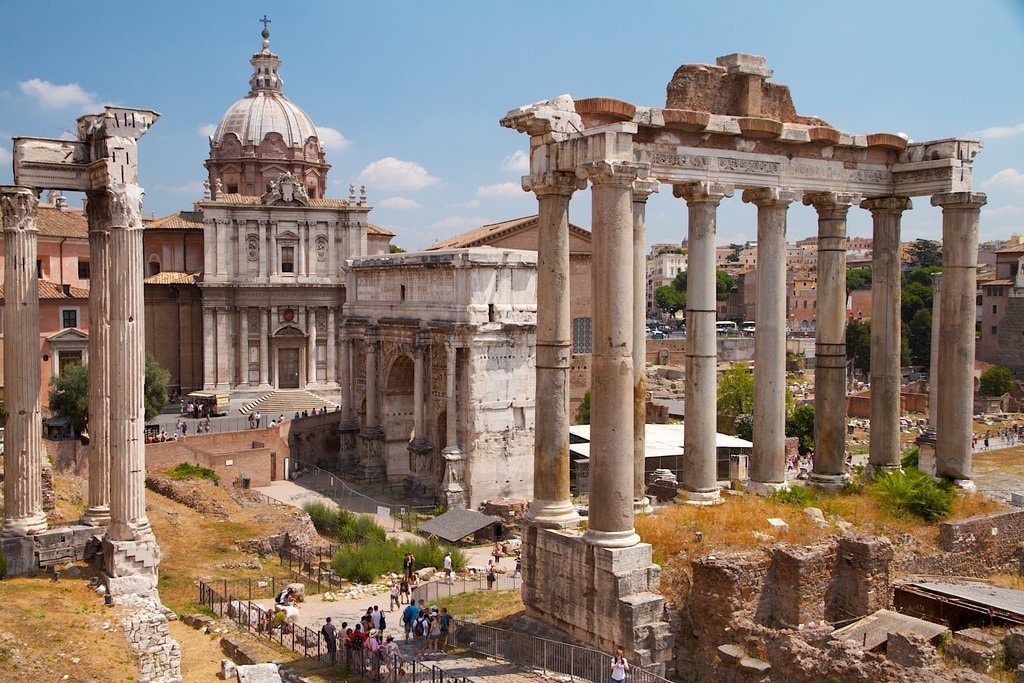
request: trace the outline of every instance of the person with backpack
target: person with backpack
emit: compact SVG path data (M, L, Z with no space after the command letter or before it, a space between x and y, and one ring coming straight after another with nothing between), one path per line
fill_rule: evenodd
M427 649L427 643L430 626L430 622L426 611L421 608L413 629L414 633L414 656L419 657L425 656Z
M331 664L336 663L337 641L337 630L332 621L331 617L327 617L326 622L321 629L321 634L323 637L330 659Z
M419 607L410 601L410 604L403 609L401 622L404 628L405 640L408 641L415 622L419 614Z
M439 619L440 632L439 649L441 654L445 653L447 647L449 635L453 618L448 612L447 607L442 607Z
M613 683L621 683L625 681L630 667L628 662L624 656L624 652L622 647L618 647L611 661L611 676L610 681Z

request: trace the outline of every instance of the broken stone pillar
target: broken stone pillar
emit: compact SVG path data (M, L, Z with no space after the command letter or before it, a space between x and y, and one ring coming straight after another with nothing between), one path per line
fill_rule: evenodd
M579 523L579 517L570 498L569 439L569 370L571 354L570 263L568 208L572 194L581 183L572 173L549 173L523 177L524 186L534 192L538 199L537 334L536 395L545 397L544 409L536 412L535 420L534 469L534 498L530 501L526 519L528 523L548 528L573 528Z
M364 341L366 352L366 374L365 389L366 421L359 433L360 449L359 477L367 481L378 481L385 478L384 445L384 431L379 424L378 411L378 366L377 362L378 338L378 328L366 329Z
M890 606L892 598L892 587L890 569L894 554L893 545L887 538L865 534L852 534L839 537L831 580L825 598L825 619L833 623L863 617Z
M633 365L634 383L633 398L634 448L633 452L634 474L634 505L637 513L648 514L654 510L645 494L646 472L645 466L646 444L645 436L646 416L646 328L643 322L646 318L646 240L645 211L649 195L659 190L658 182L652 179L638 180L633 182L633 317Z
M716 389L717 385L716 274L715 242L716 236L716 211L722 199L734 193L734 187L705 182L674 186L674 194L688 202L688 234L687 321L685 389L686 405L686 428L684 432L684 457L678 500L692 504L709 504L721 501L717 478L717 410Z
M156 588L157 571L160 555L145 509L144 390L144 345L142 188L134 184L110 183L106 189L106 208L109 231L108 244L110 337L109 378L110 396L111 520L104 541L105 570L108 576L108 588L112 594L145 593Z
M938 380L937 441L936 462L938 476L953 479L966 488L970 487L972 456L972 427L974 384L977 251L980 211L987 201L985 193L951 192L932 196L931 205L942 207L942 269L941 314L939 362L941 370Z
M639 163L617 161L596 161L582 166L592 183L593 265L593 328L590 471L589 484L591 499L601 503L590 507L589 524L585 538L590 544L606 547L630 547L641 541L633 526L633 324L633 248L632 185L640 170Z
M110 272L108 268L110 211L108 193L101 191L92 191L87 194L86 209L89 217L90 279L97 286L91 286L89 294L89 314L88 411L89 415L88 504L82 518L82 523L91 526L107 526L110 522L110 473L111 463L109 430L110 426L109 339L109 287L99 284L109 282Z
M39 349L40 331L37 267L37 196L32 188L5 185L0 190L3 220L5 265L4 270L4 290L5 304L3 314L4 346L5 405L7 413L4 458L4 503L3 536L26 536L41 533L48 528L43 508L42 473L43 448L40 397Z
M449 340L447 346L447 397L446 420L446 445L442 452L444 463L444 476L440 491L441 500L450 509L465 509L467 505L467 493L464 488L463 453L458 444L458 429L457 368L458 350L454 340Z
M786 226L788 205L800 197L798 192L776 188L764 188L744 191L743 201L757 205L758 213L757 333L755 337L754 388L754 441L749 490L765 496L777 489L786 487L785 471L786 311Z
M818 214L817 269L817 322L816 326L814 427L815 444L812 473L809 478L811 484L825 488L841 488L847 481L845 470L845 438L846 316L846 219L848 211L854 200L853 195L834 192L828 192L804 197L805 204L814 206Z
M900 406L901 332L900 220L903 212L912 208L911 200L903 197L883 197L863 201L860 207L871 211L873 222L872 304L871 316L870 413L871 420L869 466L870 471L893 469L900 467L899 430Z

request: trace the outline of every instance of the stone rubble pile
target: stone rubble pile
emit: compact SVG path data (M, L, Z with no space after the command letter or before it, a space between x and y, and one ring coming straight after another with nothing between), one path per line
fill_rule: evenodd
M183 680L181 672L181 646L171 637L168 626L168 612L157 598L128 595L117 600L117 604L123 607L126 613L122 623L126 639L139 664L141 679L153 683L179 683Z

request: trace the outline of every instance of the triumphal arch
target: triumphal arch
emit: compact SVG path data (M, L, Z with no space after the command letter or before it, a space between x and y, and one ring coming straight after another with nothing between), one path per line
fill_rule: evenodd
M530 613L606 648L621 643L643 663L657 665L670 659L672 637L662 616L662 600L655 592L659 570L634 530L634 510L642 498L645 203L664 184L688 206L688 242L685 461L677 500L698 505L719 502L715 453L716 392L715 273L716 211L721 202L735 196L757 207L758 278L755 365L754 445L749 489L762 494L784 486L786 221L788 207L796 201L815 207L818 215L818 314L815 381L816 434L812 484L836 488L844 483L845 265L847 213L854 206L871 212L874 238L871 368L871 469L899 467L900 291L900 219L916 196L927 196L942 212L943 269L938 340L936 474L970 486L976 256L980 211L986 195L972 192L972 159L981 148L980 141L954 138L917 143L892 133L852 134L796 111L787 86L772 83L764 57L732 53L715 63L680 66L668 84L665 107L645 107L610 98L573 99L567 95L511 110L500 123L530 136L530 170L522 185L538 197L541 236L538 249L537 392L534 498L529 509L523 598ZM593 242L593 339L589 524L584 535L573 531L578 520L569 496L568 427L568 379L570 354L568 209L571 196L591 185Z

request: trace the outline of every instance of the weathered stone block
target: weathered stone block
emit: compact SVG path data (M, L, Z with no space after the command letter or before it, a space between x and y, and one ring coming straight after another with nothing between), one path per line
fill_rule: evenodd
M1020 663L1024 662L1024 628L1014 628L1007 632L1003 639L1003 643L1006 660L1011 663Z
M34 548L34 540L29 536L22 536L18 537L6 537L0 538L0 548L6 561L8 577L25 574L37 569Z
M718 656L722 659L723 662L730 664L737 664L745 655L745 654L742 648L734 644L724 644L717 647Z
M939 656L935 647L923 636L916 634L889 633L887 641L886 650L886 657L893 662L902 666L914 668L921 668L931 666L938 662Z
M769 663L759 659L748 657L744 657L739 662L739 669L745 673L760 677L766 676L771 670L771 666Z

